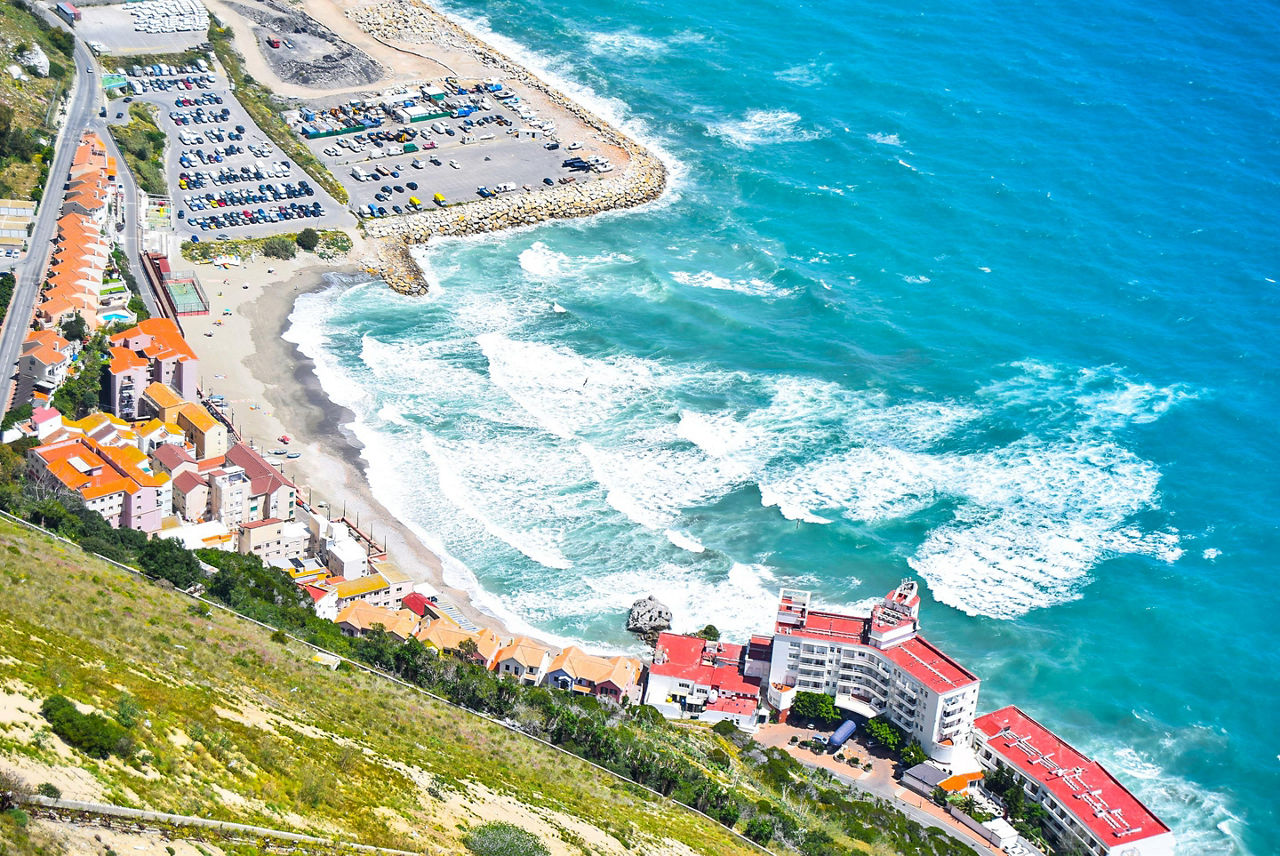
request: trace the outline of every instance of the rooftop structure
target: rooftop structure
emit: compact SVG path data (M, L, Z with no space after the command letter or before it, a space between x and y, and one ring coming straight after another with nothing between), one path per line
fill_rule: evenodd
M756 713L759 706L760 682L745 675L746 651L744 646L666 632L659 634L645 689L644 701L671 718L689 717L711 722L730 718L743 730L754 731L758 724Z
M162 519L170 514L171 487L168 475L153 473L145 456L135 447L106 447L90 437L76 437L33 448L29 453L29 460L37 473L56 480L69 489L79 493L87 508L97 512L115 528L130 528L149 533L160 530Z
M1050 824L1063 846L1081 845L1085 851L1103 856L1173 856L1174 836L1162 822L1105 769L1013 705L979 717L974 723L974 748L981 763L989 770L1001 765L1010 770L1031 799L1041 804L1048 812Z
M784 588L780 593L768 680L782 687L832 695L837 706L866 717L884 715L920 741L927 754L944 763L953 759L958 741L967 734L976 711L979 678L919 635L919 596L916 582L907 580L884 597L865 618L812 608L810 592Z

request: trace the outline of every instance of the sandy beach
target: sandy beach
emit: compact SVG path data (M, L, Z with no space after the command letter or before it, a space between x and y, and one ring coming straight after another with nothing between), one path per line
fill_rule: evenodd
M475 607L467 592L444 585L441 560L377 500L370 489L358 441L347 427L355 415L329 400L313 370L313 362L282 337L297 297L327 287L324 273L357 271L353 264L325 264L307 253L288 261L258 258L226 271L204 265L198 270L210 300L210 315L182 318L185 335L201 359L201 391L225 395L236 429L260 451L280 446L277 437L288 434L290 451L302 452L302 457L284 462L284 472L299 486L299 495L314 505L327 501L334 517L358 518L362 529L386 544L390 562L443 595L471 620L505 634L508 630L499 619ZM348 258L358 258L363 248L357 243Z

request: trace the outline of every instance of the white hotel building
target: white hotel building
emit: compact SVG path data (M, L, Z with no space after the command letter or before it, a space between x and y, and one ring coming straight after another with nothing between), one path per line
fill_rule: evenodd
M1010 771L1029 799L1040 804L1048 812L1050 829L1060 845L1100 856L1174 856L1173 832L1097 762L1088 758L1013 705L978 718L974 724L973 747L981 766L990 771L1001 765Z
M974 723L980 680L919 635L919 599L916 582L905 581L873 608L870 617L847 616L810 608L811 592L787 589L781 591L769 669L769 701L783 712L795 697L791 689L832 695L837 707L869 718L882 714L920 742L926 753L941 764L964 763L969 751L969 734Z

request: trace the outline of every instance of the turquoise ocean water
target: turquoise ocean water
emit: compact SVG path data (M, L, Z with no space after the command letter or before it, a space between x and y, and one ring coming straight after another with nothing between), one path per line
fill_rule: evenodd
M327 392L354 411L376 493L449 558L449 576L515 625L601 646L632 646L621 625L630 601L653 592L674 607L680 629L712 622L737 637L766 628L779 585L806 586L832 606L856 605L912 575L926 584L926 632L984 678L983 709L1014 701L1102 760L1176 829L1182 854L1277 853L1280 733L1276 587L1280 260L1277 93L1280 13L1275 4L809 3L501 2L448 7L656 148L673 168L673 192L646 210L431 247L421 259L437 290L429 300L398 298L376 283L335 288L300 300L289 336L314 358Z

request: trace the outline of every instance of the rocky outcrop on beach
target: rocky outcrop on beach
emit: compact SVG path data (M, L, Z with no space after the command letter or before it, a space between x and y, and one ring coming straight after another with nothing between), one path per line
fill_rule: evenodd
M651 646L655 645L660 632L669 629L671 625L672 611L651 595L632 603L626 623L626 630L636 634Z
M584 217L612 210L631 208L657 199L666 187L667 171L661 161L639 144L505 56L496 51L426 5L412 0L392 0L384 3L350 9L347 14L368 34L388 43L417 44L443 44L464 50L499 76L541 93L554 105L575 117L603 144L622 151L626 161L616 173L570 184L536 189L429 210L395 218L367 222L366 235L379 241L382 257L374 267L391 271L391 278L383 277L394 290L409 294L426 293L426 284L411 263L406 270L401 261L409 255L397 246L424 243L434 236L463 236L487 233L549 220Z

